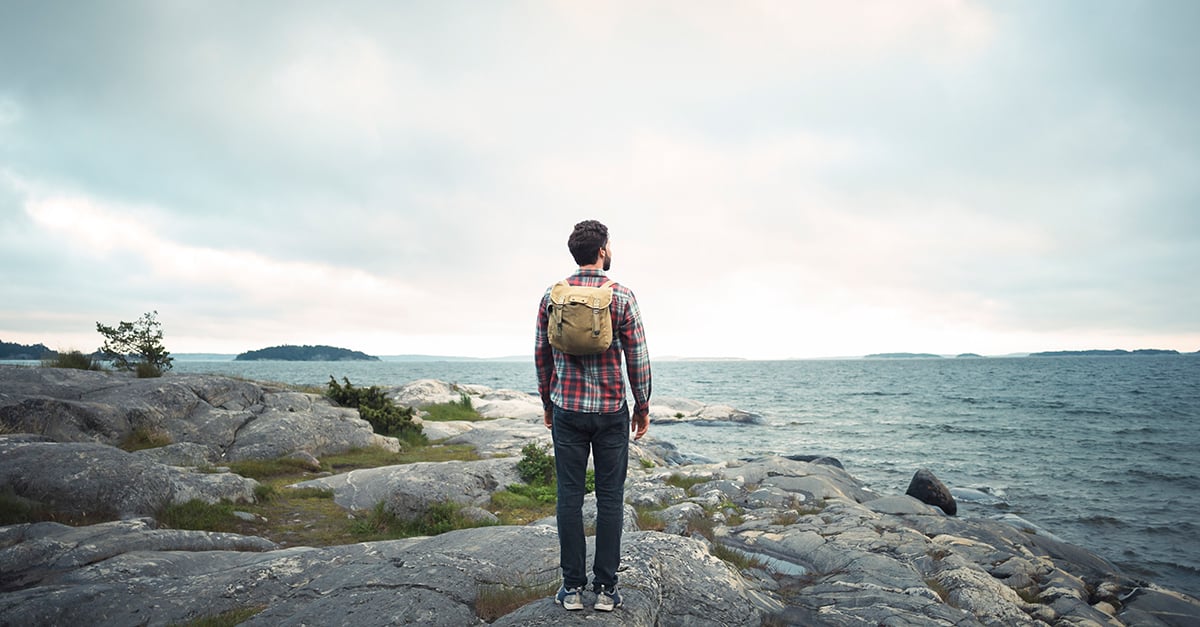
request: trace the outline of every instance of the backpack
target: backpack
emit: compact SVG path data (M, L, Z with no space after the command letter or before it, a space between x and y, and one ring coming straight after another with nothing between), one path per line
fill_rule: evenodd
M599 287L569 285L564 279L551 288L548 309L549 320L547 329L549 341L553 348L565 353L578 356L601 354L610 347L613 337L611 315L612 289L613 281L609 280Z

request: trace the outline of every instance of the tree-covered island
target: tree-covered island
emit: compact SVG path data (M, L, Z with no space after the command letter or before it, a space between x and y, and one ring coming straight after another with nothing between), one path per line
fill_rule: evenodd
M276 360L283 361L380 361L379 357L368 355L362 352L341 348L321 345L311 346L284 345L256 350L241 353L235 357L235 361Z

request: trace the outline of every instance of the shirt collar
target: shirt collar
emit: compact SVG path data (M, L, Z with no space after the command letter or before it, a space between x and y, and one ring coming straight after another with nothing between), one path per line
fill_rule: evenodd
M575 273L575 275L582 276L587 276L606 277L605 271L598 269L587 269L579 268Z

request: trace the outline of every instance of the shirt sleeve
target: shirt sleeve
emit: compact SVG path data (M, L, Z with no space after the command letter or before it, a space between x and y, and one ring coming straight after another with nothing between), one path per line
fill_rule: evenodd
M630 389L634 397L634 417L640 417L648 414L652 385L650 362L640 310L632 292L627 290L628 300L620 331Z
M540 304L538 313L535 340L534 357L538 383L538 389L544 410L552 409L551 393L555 368L551 346L548 339L547 327L548 323L548 314L547 307L549 295L549 291L547 291Z

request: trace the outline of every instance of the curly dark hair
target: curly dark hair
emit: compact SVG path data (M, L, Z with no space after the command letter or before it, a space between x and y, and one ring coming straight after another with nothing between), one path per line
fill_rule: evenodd
M595 263L599 256L599 252L608 242L608 230L605 225L595 220L586 220L576 224L568 240L568 247L576 262L580 265L585 265Z

